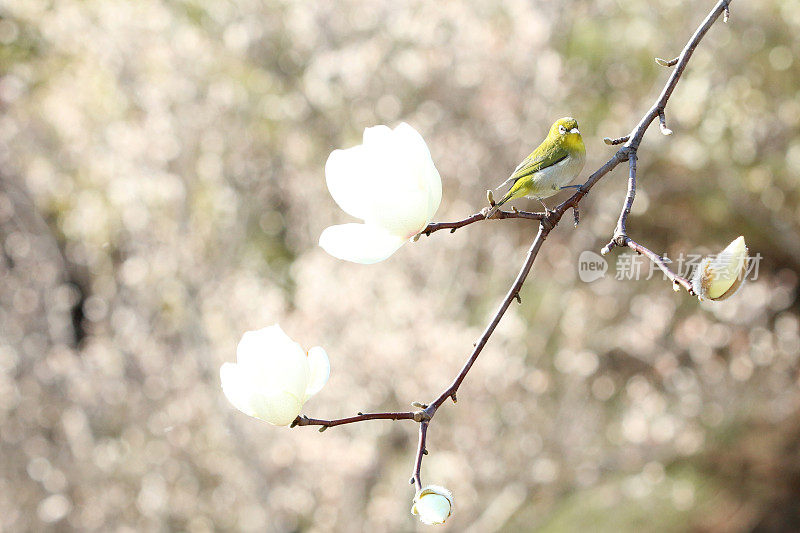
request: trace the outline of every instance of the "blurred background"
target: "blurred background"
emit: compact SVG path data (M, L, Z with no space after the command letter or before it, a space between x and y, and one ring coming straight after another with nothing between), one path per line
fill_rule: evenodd
M338 262L316 246L322 228L351 220L329 198L323 168L330 150L358 144L364 127L408 121L426 138L443 180L444 198L436 220L460 219L485 205L485 190L501 182L561 115L579 118L591 170L614 153L601 138L626 134L651 105L670 73L652 60L675 56L713 4L686 0L438 2L335 2L156 0L0 0L0 531L411 531L424 528L409 514L416 424L376 421L328 430L276 428L235 411L220 392L218 368L233 359L240 334L277 322L303 346L323 345L331 356L332 379L303 412L326 419L368 410L408 410L410 402L432 400L451 381L516 274L537 227L528 221L489 222L419 240L377 266ZM669 256L719 251L740 233L762 258L757 278L727 302L702 304L662 280L616 281L614 251L606 278L585 284L576 275L579 252L600 249L611 235L625 192L625 172L609 174L586 198L577 230L566 220L549 238L522 293L464 383L457 405L446 404L430 429L422 481L444 485L455 492L456 512L444 528L453 531L799 531L800 525L800 415L798 315L800 124L799 0L733 3L730 23L717 23L698 49L666 110L672 138L651 127L639 153L639 191L629 226L632 237Z

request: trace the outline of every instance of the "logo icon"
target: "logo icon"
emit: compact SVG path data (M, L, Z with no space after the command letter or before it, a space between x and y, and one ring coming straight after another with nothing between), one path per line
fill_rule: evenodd
M581 281L588 283L595 281L605 276L608 269L608 264L604 257L592 251L586 250L580 254L578 262L578 275Z

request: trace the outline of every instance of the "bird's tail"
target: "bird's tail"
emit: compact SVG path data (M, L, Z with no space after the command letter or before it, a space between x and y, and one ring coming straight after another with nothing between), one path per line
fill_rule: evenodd
M504 198L494 205L488 212L486 216L487 219L492 217L495 213L499 211L502 205L506 203L510 198L510 194L507 194Z

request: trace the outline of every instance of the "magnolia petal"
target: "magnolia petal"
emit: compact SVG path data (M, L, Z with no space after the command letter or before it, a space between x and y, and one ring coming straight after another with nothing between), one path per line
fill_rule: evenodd
M362 220L368 217L370 213L371 198L373 194L375 170L374 157L362 144L345 150L335 150L329 155L325 168L326 181L328 189L335 202L347 213Z
M419 515L421 521L428 525L445 523L446 519L452 514L453 498L449 490L439 486L431 485L423 488L415 495L414 502L411 509L412 514Z
M303 404L297 396L283 390L272 394L263 394L256 385L251 374L244 368L237 364L231 363L224 363L220 369L220 376L223 392L232 405L239 410L249 416L263 420L275 425L288 425L298 416Z
M717 274L711 285L708 296L712 299L728 298L734 292L729 290L735 286L739 287L746 271L747 255L748 252L743 235L733 241L715 258L713 268Z
M250 360L257 360L262 357L265 345L277 351L283 351L295 343L282 329L277 323L258 330L248 331L243 334L237 346L237 363L247 364Z
M429 191L428 214L426 225L428 224L433 217L440 206L442 198L442 185L440 176L437 169L432 165L428 172L427 178L429 182Z
M726 299L734 294L743 284L747 268L748 252L744 238L741 236L731 242L719 255L704 258L698 267L693 279L693 287L700 300L707 299L717 301Z
M392 135L393 131L388 126L382 125L378 125L373 127L368 127L364 129L363 138L363 144L371 148L377 146L384 146L392 143Z
M254 389L252 382L236 363L225 362L220 369L220 379L223 392L230 403L237 409L250 416L255 416L252 408L251 399Z
M282 426L289 425L299 414L302 408L303 404L300 398L288 392L284 391L279 393L271 395L266 395L258 393L254 394L251 398L251 404L253 412L253 416L274 425Z
M336 150L331 153L326 164L326 180L331 195L344 211L364 220L367 224L384 228L388 233L407 239L420 232L431 220L441 201L441 180L433 162L428 147L420 134L406 123L402 123L393 130L382 125L364 129L363 144L346 150Z
M417 233L427 225L441 201L441 180L433 162L428 148L422 136L413 128L406 123L402 123L392 131L384 126L369 128L366 137L370 142L365 144L372 157L375 169L373 191L370 214L365 217L366 222L383 226L392 233L408 238Z
M391 192L383 197L374 201L372 205L372 213L365 219L368 224L383 227L388 232L406 240L419 232L426 227L430 219L429 214L430 206L429 191L420 189L410 189L398 186L392 188Z
M429 525L444 523L450 514L450 503L445 497L435 494L429 494L421 498L415 505L414 510L414 514L418 514L422 522Z
M306 354L300 345L287 336L277 324L260 330L245 332L237 347L237 363L250 377L254 385L260 393L270 396L285 391L299 398L304 397L309 377L309 369Z
M308 352L308 362L310 370L310 375L309 380L305 394L305 399L308 399L320 391L327 382L330 375L330 364L328 356L326 352L322 347L317 346L311 348Z
M420 181L419 186L428 191L428 211L426 225L433 216L440 206L442 195L442 185L440 176L433 162L429 149L422 136L412 127L404 122L395 129L396 134L400 139L405 148L404 151L409 155L408 160L415 163L415 173Z
M363 264L373 264L384 260L390 256L407 241L404 237L393 235L383 228L367 224L350 223L341 225L330 226L324 230L319 239L319 245L329 254L340 259Z
M369 146L374 157L381 165L380 175L385 181L385 189L381 188L375 189L381 193L373 198L370 215L365 218L366 222L384 227L390 232L407 239L420 232L429 222L441 203L441 180L433 162L425 141L417 131L406 123L402 123L388 136L384 129L380 139L384 142L375 142ZM385 194L385 190L389 190L392 194Z

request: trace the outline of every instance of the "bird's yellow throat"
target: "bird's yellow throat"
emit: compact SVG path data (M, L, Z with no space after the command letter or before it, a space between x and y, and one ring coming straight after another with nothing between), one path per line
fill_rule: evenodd
M584 144L582 141L580 134L568 134L563 137L563 144L565 148L571 152L585 150Z

